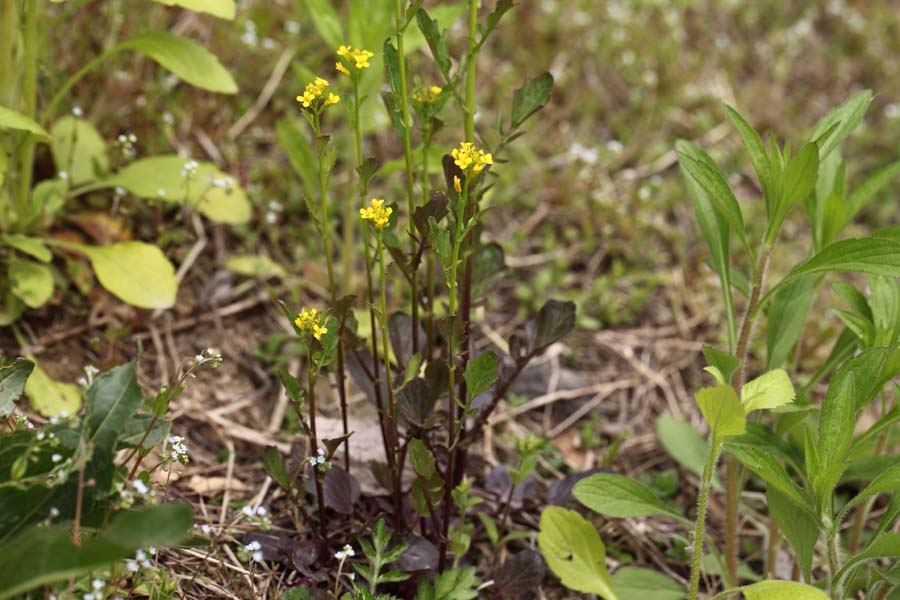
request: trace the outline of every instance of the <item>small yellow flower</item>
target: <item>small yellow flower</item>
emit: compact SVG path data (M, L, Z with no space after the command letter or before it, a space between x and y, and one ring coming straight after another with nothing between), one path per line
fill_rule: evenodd
M462 192L461 181L459 177L455 175L454 174L453 181L453 186L455 190L458 194Z
M330 92L323 104L323 108L329 106L333 104L337 104L340 100L340 96L339 96Z
M346 45L340 45L337 51L337 55L342 58L349 58L351 51L351 47Z
M341 73L345 75L350 75L350 72L342 62L338 61L335 65L336 70Z
M392 216L393 210L391 207L383 207L384 199L376 199L372 198L370 207L365 207L360 209L360 215L363 220L370 221L379 230L388 224L391 214Z
M425 90L418 90L413 93L413 100L422 104L431 104L435 102L442 92L444 90L439 86L432 86Z
M296 100L305 108L311 108L315 102L323 97L325 90L331 84L326 80L320 77L316 77L313 82L307 84L302 95L296 97ZM323 108L336 103L339 101L339 97L333 94L329 94L322 104Z
M369 59L375 55L371 52L364 49L355 49L350 46L344 45L340 45L337 51L337 55L352 66L357 70L361 70L370 67ZM349 70L342 60L338 64L337 69L342 73L349 75Z
M318 316L317 309L311 309L309 310L303 309L294 322L297 327L303 331L312 334L315 339L319 340L323 334L328 333L328 328L320 326L320 320Z
M465 172L471 170L471 174L476 175L483 170L485 166L493 164L492 155L476 148L471 142L462 142L459 148L452 150L451 155L456 165Z

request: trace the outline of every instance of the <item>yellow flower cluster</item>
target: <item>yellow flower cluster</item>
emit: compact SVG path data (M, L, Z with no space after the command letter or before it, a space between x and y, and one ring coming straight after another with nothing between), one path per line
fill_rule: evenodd
M370 67L369 59L375 55L371 52L364 49L355 49L350 46L342 45L337 49L337 55L341 58L345 60L357 70L361 70ZM350 75L350 72L342 60L336 63L336 69L340 72L346 75Z
M477 175L483 170L485 166L493 164L492 155L476 148L471 142L462 142L459 148L452 150L451 155L456 165L465 172L471 170L472 175Z
M360 208L360 215L363 220L371 221L377 229L381 229L388 224L390 217L393 212L392 207L383 207L384 199L371 199L371 207Z
M443 89L439 86L432 86L426 90L418 90L414 92L412 96L413 100L422 104L433 104L443 91Z
M322 326L316 309L309 310L303 309L294 322L297 327L303 331L312 334L315 339L320 340L322 335L328 332L327 328Z
M328 81L320 77L316 77L315 80L307 85L302 95L296 97L296 100L301 103L304 108L310 108L314 102L324 96L326 88L330 85ZM341 97L330 92L322 104L322 108L338 103Z

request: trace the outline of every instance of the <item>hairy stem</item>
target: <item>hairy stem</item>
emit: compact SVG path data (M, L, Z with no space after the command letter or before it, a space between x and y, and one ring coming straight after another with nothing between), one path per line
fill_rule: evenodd
M711 436L706 460L702 476L698 500L698 511L693 536L692 560L689 593L690 600L698 600L699 583L707 510L708 500L713 474L721 449L720 443L713 433Z
M316 397L315 384L316 378L315 369L312 363L312 357L308 358L309 363L307 368L308 380L309 421L310 425L310 456L315 457L318 453L318 441L316 419ZM321 476L317 465L312 465L312 468L316 491L317 503L319 513L318 518L320 539L325 540L327 536L325 506L323 489Z
M33 119L36 114L37 90L37 17L38 9L35 0L24 1L23 59L24 75L22 83L22 98L24 102L24 114ZM19 178L16 196L16 210L20 219L27 213L33 172L34 152L34 137L28 134L24 139L19 150L18 165L18 172Z

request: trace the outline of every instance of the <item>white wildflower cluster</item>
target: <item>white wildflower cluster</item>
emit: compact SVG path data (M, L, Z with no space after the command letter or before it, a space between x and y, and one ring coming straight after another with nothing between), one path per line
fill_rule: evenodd
M191 159L186 162L183 166L181 170L181 174L182 178L189 180L194 179L198 173L199 163L195 160Z
M103 591L106 585L106 582L100 579L94 579L91 583L92 591L83 594L82 597L83 600L103 600L104 596Z
M254 47L258 45L258 37L256 25L254 21L248 19L244 24L244 31L241 37L243 43L248 46Z
M152 546L145 550L141 549L137 550L133 559L125 559L125 568L131 573L138 573L143 568L151 568L153 565L149 557L156 555L156 548Z
M73 116L77 118L79 118L83 116L83 111L81 107L79 106L74 106L71 111Z
M240 559L246 561L251 560L255 562L263 562L263 556L262 547L259 541L253 540L238 550L238 555Z
M330 470L331 464L326 458L324 449L319 448L315 456L309 456L307 460L312 467L317 468L322 472L326 472Z
M271 521L267 509L264 507L260 506L255 509L250 505L245 505L241 511L248 521L257 525L264 531L271 529Z
M27 416L21 413L17 413L15 416L15 421L16 429L19 430L27 429L29 430L34 429L34 425L27 417Z
M84 373L86 374L78 379L78 384L85 388L90 387L93 383L96 376L100 373L99 369L94 366L89 364L84 367Z
M185 444L185 439L181 436L170 436L168 439L171 449L169 455L172 461L178 462L182 464L189 464L189 457L187 448Z
M208 347L202 352L197 354L194 358L195 362L195 366L208 365L212 368L216 368L220 366L223 360L221 353L212 347Z
M293 35L300 34L301 26L299 22L293 20L289 20L284 23L284 30L288 33Z
M149 485L141 479L135 479L130 482L122 482L116 483L116 487L119 493L120 506L124 508L128 508L134 505L138 500L143 498L147 501L152 502L156 500L157 496L156 489Z
M117 136L116 145L122 153L123 158L130 160L134 158L137 154L136 145L138 139L136 135L132 133L122 133Z
M349 558L355 556L355 552L351 545L345 544L342 549L335 553L335 558L342 562Z
M276 200L273 200L268 203L267 211L265 215L265 219L267 223L273 225L277 223L279 216L283 213L284 209L284 205Z
M226 177L216 178L212 179L211 183L213 187L227 190L226 193L231 193L235 186L235 180L230 176L224 176Z

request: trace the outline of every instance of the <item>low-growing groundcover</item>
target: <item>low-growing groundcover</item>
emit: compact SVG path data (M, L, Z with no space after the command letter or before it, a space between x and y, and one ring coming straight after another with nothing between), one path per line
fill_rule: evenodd
M138 381L140 346L135 361L106 370L86 369L80 387L57 383L29 357L5 357L0 364L0 412L7 424L0 438L0 597L180 598L188 585L209 597L458 599L598 596L606 600L706 598L790 599L897 598L900 578L900 463L896 457L900 356L900 235L895 227L857 238L843 233L862 209L894 182L900 163L885 165L859 181L849 174L840 149L863 118L873 94L855 94L818 122L801 144L761 137L735 109L724 107L756 176L759 210L737 200L729 179L706 150L683 140L674 149L721 290L722 344L704 348L706 385L694 391L704 430L664 413L657 422L658 441L699 484L675 495L665 482L620 474L613 443L600 470L563 473L548 439L522 432L488 471L484 449L518 378L544 377L536 362L576 327L576 306L570 301L543 299L524 324L501 334L485 326L493 288L505 276L503 247L485 235L493 188L501 181L533 117L550 102L554 77L531 72L509 96L497 124L479 121L479 53L516 3L353 2L348 26L329 2L306 0L318 36L331 49L319 72L297 71L302 80L293 113L279 123L277 136L304 190L305 217L318 234L308 243L328 283L319 290L278 299L296 360L273 361L292 417L281 439L260 455L267 478L260 494L246 502L222 494L218 520L173 500L169 483L174 467L190 463L189 448L171 429L180 399L198 374L223 362L212 347L179 365L170 381L150 395ZM197 234L196 253L205 246L201 218L240 225L251 217L243 189L213 165L167 154L110 165L101 136L74 110L46 132L37 119L40 99L49 118L82 72L47 99L36 91L39 6L25 0L2 7L4 75L22 66L2 83L5 183L0 192L4 254L11 276L2 282L8 323L46 302L54 287L52 248L86 255L102 285L124 300L149 309L167 308L196 255L192 248L177 272L156 248L137 241L93 247L48 235L57 211L79 209L78 196L109 202L108 192L182 206ZM168 33L146 33L111 47L85 70L122 51L139 50L188 83L224 94L235 91L232 78L206 50ZM806 323L822 317L817 299L830 285L842 328L815 364L797 363ZM787 219L804 212L810 248L785 274L773 273ZM639 531L665 551L649 559L608 538L621 519L638 520ZM384 115L401 157L388 164L368 155L372 115ZM174 550L235 574L240 593L179 567ZM60 175L30 188L34 144L49 137ZM235 13L234 1L162 1L229 20ZM230 260L235 271L261 276L285 271L259 255ZM352 443L364 432L351 429L356 410L371 415L376 448ZM339 435L322 434L331 396L341 425ZM460 44L451 42L450 28L457 19L465 34ZM132 138L119 139L125 156Z

